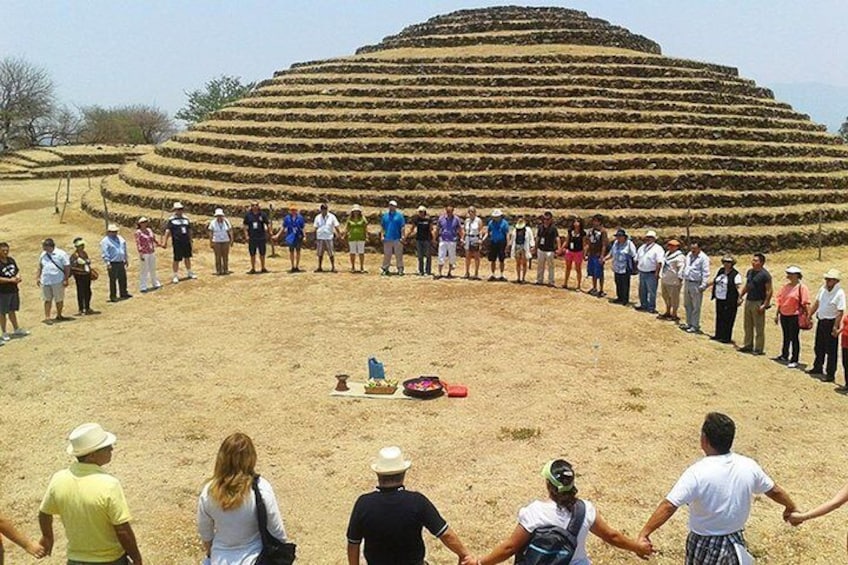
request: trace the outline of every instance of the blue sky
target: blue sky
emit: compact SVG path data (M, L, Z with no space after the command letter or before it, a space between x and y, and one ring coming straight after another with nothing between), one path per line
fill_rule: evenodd
M295 62L350 54L357 48L433 16L458 9L520 2L423 0L0 0L0 56L20 56L47 69L55 80L61 100L72 105L146 103L158 105L173 113L185 103L184 91L202 86L211 77L226 73L250 80L263 79ZM848 34L843 27L848 19L848 0L573 0L566 2L523 2L528 5L556 5L584 10L660 42L664 54L737 66L743 75L773 89L783 99L834 129L848 112Z

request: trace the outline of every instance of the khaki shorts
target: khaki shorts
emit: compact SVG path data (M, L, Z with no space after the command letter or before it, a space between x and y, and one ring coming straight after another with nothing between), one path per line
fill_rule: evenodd
M365 241L349 241L349 250L350 254L365 254Z
M41 289L42 291L42 297L44 302L49 302L54 301L58 303L60 302L64 302L65 290L66 289L62 282L57 284L49 285L42 285Z

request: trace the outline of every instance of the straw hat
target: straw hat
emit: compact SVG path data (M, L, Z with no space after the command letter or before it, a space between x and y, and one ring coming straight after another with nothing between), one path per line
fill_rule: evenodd
M379 452L378 457L371 465L371 469L379 475L388 475L397 474L404 472L410 468L412 464L411 460L405 459L401 450L399 447L391 446L382 448Z
M523 218L516 223L516 229L522 229L526 227L526 222Z
M675 239L672 239L665 243L668 246L680 247L680 243L679 241Z
M180 202L175 202L172 207L173 210L184 209L184 207L182 203Z
M828 279L841 280L841 275L840 271L834 268L830 268L823 276L824 279Z
M66 450L69 455L80 457L86 455L103 448L113 445L116 441L116 437L114 434L107 432L97 423L86 423L75 428L70 434L68 438L70 442Z
M423 205L420 205L417 209L418 212L427 212L427 208Z
M802 274L802 270L797 266L792 266L786 267L785 273L788 274L795 274L800 275Z
M352 206L351 211L352 212L361 212L362 210L360 205L356 204Z
M736 264L736 259L731 255L727 254L722 257L721 261L722 263L729 262L734 265Z
M118 232L119 230L119 226L113 223L110 223L107 227L107 232Z
M648 230L645 235L646 238L651 238L656 239L657 237L657 235L655 231L653 230Z

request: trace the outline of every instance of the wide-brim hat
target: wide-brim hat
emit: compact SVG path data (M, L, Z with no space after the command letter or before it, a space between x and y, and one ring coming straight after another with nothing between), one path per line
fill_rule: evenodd
M417 209L418 212L427 212L427 208L423 205L420 205Z
M214 213L214 216L225 216L224 212L221 208L217 208Z
M98 423L87 423L79 426L72 431L68 437L69 443L66 450L68 454L77 457L87 455L105 447L113 445L116 441L116 435L106 431Z
M74 247L82 247L86 245L86 241L81 238L77 238L73 243Z
M356 204L352 206L351 211L352 212L361 212L362 210L360 205Z
M404 472L410 468L412 464L411 460L405 459L400 448L395 446L382 448L379 452L378 457L371 465L371 470L380 475L389 475L398 474Z
M648 230L645 235L646 238L652 238L656 239L657 237L657 235L655 231L653 230Z
M787 267L785 271L786 274L793 274L802 275L802 270L797 266L792 265L792 266Z
M496 209L492 211L492 217L499 217L503 216L503 212L499 209Z
M107 232L118 232L120 229L118 225L114 224L109 224L107 227Z
M138 219L137 224L146 223L144 222L149 222L149 218L143 216Z
M523 220L519 220L516 224L516 228L519 229L526 227L526 221L522 219Z
M730 263L735 265L736 263L736 259L731 255L724 255L721 260L722 263L726 262L730 262Z
M184 209L184 207L182 203L180 202L175 202L172 207L173 210Z
M823 277L824 279L828 279L841 280L841 272L835 268L831 268L825 273L824 273Z
M672 239L666 242L666 244L667 246L671 246L680 247L680 244L681 245L679 241L675 239Z
M397 207L398 205L396 201L394 200L390 200L392 201L389 201L388 205L393 207Z

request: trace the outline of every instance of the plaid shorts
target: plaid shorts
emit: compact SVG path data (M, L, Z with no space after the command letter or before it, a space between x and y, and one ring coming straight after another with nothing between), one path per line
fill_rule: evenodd
M741 531L730 534L719 536L703 536L690 532L687 538L686 549L685 565L740 565L734 545L739 544L746 548L746 544Z

